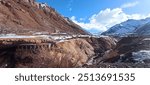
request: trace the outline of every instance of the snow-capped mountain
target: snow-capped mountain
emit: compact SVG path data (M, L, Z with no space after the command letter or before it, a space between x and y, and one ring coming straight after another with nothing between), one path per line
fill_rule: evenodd
M150 18L145 18L147 19L136 20L130 19L126 21L116 25L112 27L105 32L102 33L102 35L124 35L130 33L132 33L139 28L143 26L149 22L150 22Z
M139 28L135 30L135 33L139 35L150 35L150 22L146 24Z

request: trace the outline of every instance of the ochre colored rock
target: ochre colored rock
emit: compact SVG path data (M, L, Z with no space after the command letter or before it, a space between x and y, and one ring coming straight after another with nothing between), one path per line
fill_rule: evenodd
M70 39L62 41L53 41L41 42L43 41L37 38L34 39L19 39L21 40L13 39L9 39L3 40L1 41L0 50L0 67L38 67L36 68L45 67L49 68L52 67L81 67L87 63L88 61L96 56L99 58L103 57L99 55L96 54L103 54L108 50L112 49L114 45L112 41L109 41L109 38L78 38Z
M50 49L39 48L38 50L32 50L34 49L28 50L24 50L26 49L19 50L21 49L16 50L16 59L19 59L16 65L16 67L79 67L86 63L90 57L91 58L95 53L94 54L94 49L86 40L82 39L73 39L66 41L62 42L58 42L52 45ZM21 62L25 60L23 59L27 59L26 58L32 61L31 63L27 62L25 63Z
M45 32L45 31L50 33L59 32L63 32L71 34L88 34L88 33L81 29L81 27L69 20L65 18L55 11L56 10L52 8L45 4L43 4L35 2L35 0L0 0L0 33L6 34L7 33L22 33L39 32Z

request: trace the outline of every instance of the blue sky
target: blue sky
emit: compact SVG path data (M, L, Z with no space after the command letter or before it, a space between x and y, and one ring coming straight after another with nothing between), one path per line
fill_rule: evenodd
M116 24L120 23L129 19L141 19L145 18L150 17L150 9L149 4L150 6L150 0L36 0L39 2L46 3L57 10L61 15L68 17L76 23L78 24L86 30L90 32L95 33L106 31L108 29L112 26Z

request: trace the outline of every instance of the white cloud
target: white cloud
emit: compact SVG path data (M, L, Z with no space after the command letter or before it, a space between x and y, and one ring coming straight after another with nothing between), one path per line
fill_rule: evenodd
M75 16L72 16L71 19L72 21L79 25L83 28L87 30L92 30L93 29L101 31L105 31L106 29L106 27L99 23L98 24L94 23L89 23L79 22L77 21ZM102 29L101 30L101 28L102 28Z
M128 8L133 7L139 4L139 2L137 0L136 2L132 2L128 3L122 5L121 8Z
M80 21L85 21L85 18L80 18Z
M77 21L75 16L72 16L71 19L72 20L76 23L82 27L87 30L97 30L103 32L101 31L105 31L109 28L112 27L112 26L125 21L129 19L134 19L138 20L139 19L143 19L147 17L150 17L150 13L149 15L136 14L132 14L130 15L125 13L122 9L123 8L119 8L111 9L107 8L107 9L101 11L97 14L92 15L89 19L90 22L88 23L81 22Z

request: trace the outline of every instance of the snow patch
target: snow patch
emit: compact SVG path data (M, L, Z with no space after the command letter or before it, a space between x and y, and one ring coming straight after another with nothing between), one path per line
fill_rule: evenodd
M150 18L146 18L146 19L137 20L133 20L131 19L116 25L112 27L108 30L105 32L103 33L106 35L126 35L128 33L132 33L137 29L141 27L149 22L150 22Z
M133 59L136 61L138 61L141 62L139 61L143 62L143 60L150 59L150 50L140 50L142 51L134 52L132 53Z

